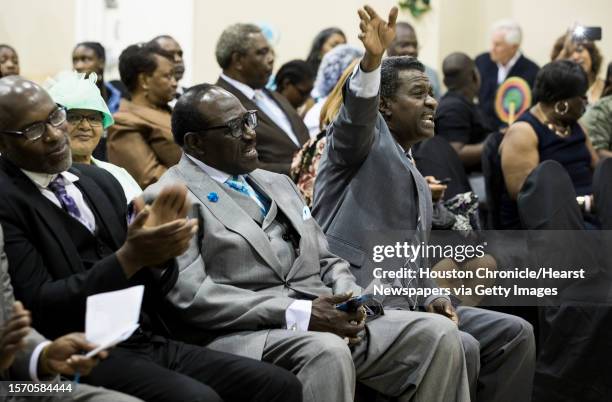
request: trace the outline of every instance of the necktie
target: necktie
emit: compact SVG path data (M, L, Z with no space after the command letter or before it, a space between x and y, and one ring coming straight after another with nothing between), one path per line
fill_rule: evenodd
M264 217L267 215L268 209L264 202L251 186L247 183L243 176L235 175L226 180L224 183L234 190L244 194L251 198L259 207Z
M69 215L78 220L81 221L81 213L74 199L67 192L62 178L58 175L48 186L48 189L53 192L60 202L60 204L62 207Z

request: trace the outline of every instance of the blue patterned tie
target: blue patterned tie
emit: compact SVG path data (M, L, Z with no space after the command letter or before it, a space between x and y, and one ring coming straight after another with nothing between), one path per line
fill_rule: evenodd
M81 214L79 209L74 199L67 192L62 178L58 175L48 186L47 188L54 193L60 202L62 207L69 215L78 220L81 221Z
M267 215L268 209L265 204L260 198L258 194L255 191L246 181L242 176L234 175L226 180L225 183L227 185L231 188L250 197L259 207L264 217Z

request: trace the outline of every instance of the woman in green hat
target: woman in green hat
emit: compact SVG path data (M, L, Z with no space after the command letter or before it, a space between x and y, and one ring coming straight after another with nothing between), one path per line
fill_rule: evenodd
M71 144L73 162L94 165L106 170L114 176L123 188L128 202L142 193L141 188L125 169L110 163L97 160L91 155L99 142L104 131L115 122L96 84L97 77L95 73L90 73L86 79L84 74L71 72L61 74L54 80L50 80L47 84L47 89L54 101L67 109L67 123Z

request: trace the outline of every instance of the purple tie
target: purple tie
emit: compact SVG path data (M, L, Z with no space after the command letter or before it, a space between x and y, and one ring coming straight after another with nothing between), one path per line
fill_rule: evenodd
M69 213L69 215L76 219L80 221L81 214L77 206L75 200L71 196L67 194L65 186L61 177L59 175L48 185L48 189L53 192L60 202L61 205L64 210Z

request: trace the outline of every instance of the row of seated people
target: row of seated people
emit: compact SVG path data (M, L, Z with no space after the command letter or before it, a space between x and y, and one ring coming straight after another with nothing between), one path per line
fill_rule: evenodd
M180 149L180 160L128 205L124 190L111 171L72 162L69 140L77 127L83 138L112 119L95 87L95 78L74 77L52 84L48 92L20 76L0 79L0 186L0 219L4 232L8 270L15 295L32 313L32 326L51 339L83 329L86 296L145 283L146 291L140 330L101 360L82 380L89 384L123 392L145 400L262 400L353 401L356 381L385 396L405 400L450 401L528 401L531 397L535 360L534 338L531 325L520 318L492 311L454 305L429 278L421 277L405 286L430 290L426 296L384 298L369 308L342 310L336 307L353 296L370 292L372 286L393 286L373 279L374 262L367 256L375 245L426 239L431 226L432 199L428 184L415 167L410 151L415 144L433 135L436 103L424 66L412 57L382 57L395 35L397 7L384 19L368 6L358 11L364 54L348 78L338 113L330 128L317 179L312 214L290 178L259 168L256 142L259 112L245 109L244 102L221 85L198 84L181 95L171 115L172 138ZM154 90L148 73L139 73L135 79L152 99ZM395 269L402 259L384 263ZM232 53L230 59L239 64L240 56ZM175 82L173 74L158 79Z

